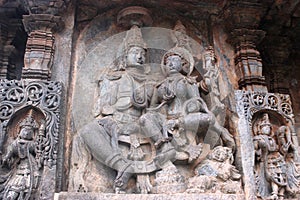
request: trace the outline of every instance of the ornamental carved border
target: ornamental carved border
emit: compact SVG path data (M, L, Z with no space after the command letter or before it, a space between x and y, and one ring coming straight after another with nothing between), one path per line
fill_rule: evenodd
M259 111L264 110L271 110L276 112L285 118L285 120L294 124L294 117L291 102L290 96L285 94L270 93L260 92L238 91L236 91L236 99L239 105L237 106L238 108L238 112L244 115L246 119L250 126L252 126L252 119L253 115Z
M23 80L24 81L18 81L14 80L10 81L4 80L0 80L0 127L1 129L0 134L2 138L5 137L6 131L9 121L13 118L16 113L21 110L28 107L35 108L39 110L43 113L45 117L46 139L44 142L44 147L45 151L43 153L44 160L44 164L50 168L56 165L58 151L59 129L61 95L62 91L62 85L60 82L46 81L37 81L31 82Z

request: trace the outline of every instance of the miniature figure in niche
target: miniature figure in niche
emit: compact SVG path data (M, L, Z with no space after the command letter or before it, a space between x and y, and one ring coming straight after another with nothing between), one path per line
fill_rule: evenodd
M257 192L259 197L271 199L273 200L278 199L284 199L285 195L294 195L297 190L299 184L299 180L300 176L294 163L293 158L294 152L293 145L289 139L288 126L282 126L277 130L277 134L274 133L273 126L270 121L269 114L267 113L263 113L261 118L257 120L256 126L257 130L254 137L255 159L255 171Z
M41 156L41 150L37 139L39 135L43 136L45 131L45 126L43 121L39 128L38 124L30 114L21 122L19 126L20 130L19 130L17 138L8 146L7 151L2 160L3 167L10 169L10 174L8 178L4 184L3 199L33 199L40 181L42 163Z

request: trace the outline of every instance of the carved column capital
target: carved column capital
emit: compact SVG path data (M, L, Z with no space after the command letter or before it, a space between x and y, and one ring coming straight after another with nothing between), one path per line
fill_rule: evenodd
M55 40L54 33L63 27L63 23L60 16L56 16L52 14L33 14L29 15L23 15L23 23L29 37L28 36L24 61L24 68L22 74L22 78L30 79L45 80L50 79L51 75L51 70L53 61Z
M247 90L259 90L266 91L265 83L265 79L262 75L262 62L260 57L260 53L256 47L260 41L264 38L265 32L261 30L258 30L259 25L262 17L266 11L267 6L268 2L261 3L259 2L255 2L248 0L243 1L230 1L225 8L223 15L225 28L226 28L230 38L226 41L234 46L235 50L235 63L237 74L239 78L239 88Z
M262 75L262 61L260 56L260 52L257 50L257 46L264 37L265 36L265 32L261 30L250 29L244 28L239 28L233 30L230 34L229 39L226 41L234 46L235 50L235 63L237 74L239 77L239 85L240 89L253 90L253 91L258 90L267 91L265 84L265 79Z
M58 15L64 11L70 1L70 0L29 0L23 0L23 5L26 10L27 10L29 14L47 14Z
M51 75L51 70L53 61L55 40L54 33L62 29L64 25L59 14L63 12L70 0L50 0L46 1L42 0L24 0L23 4L28 11L29 15L23 15L23 22L25 29L29 36L27 41L26 50L24 61L24 68L22 72L22 78L29 79L41 80L45 80L50 79Z
M51 32L53 33L61 29L62 29L63 25L64 25L62 20L60 16L55 16L51 14L33 14L29 15L23 15L23 24L26 31L29 34L34 31L38 30L40 31Z

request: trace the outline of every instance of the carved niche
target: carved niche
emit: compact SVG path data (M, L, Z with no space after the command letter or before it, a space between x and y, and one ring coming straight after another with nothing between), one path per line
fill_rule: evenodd
M119 48L121 53L112 63L103 70L97 82L94 117L78 129L73 141L70 177L69 191L78 192L152 193L156 194L169 193L212 193L219 191L226 193L242 193L239 173L233 165L233 153L235 149L235 142L228 130L220 125L213 112L209 110L199 91L200 83L191 74L194 69L195 60L192 54L189 39L181 22L177 22L174 29L168 33L174 42L173 46L165 51L160 60L161 64L153 66L146 62L148 44L145 42L140 22L130 18L133 23L125 35ZM219 143L209 144L205 143L205 137L210 131L218 134ZM209 66L215 63L207 61L206 66L207 71L214 70L218 66ZM215 72L207 73L206 80L206 85L212 77L219 75ZM216 80L212 80L209 91L217 90ZM205 185L203 177L211 182L211 187L202 189ZM214 91L214 97L218 98L218 91ZM126 13L134 18L133 11ZM208 61L210 57L214 55L206 55ZM138 12L139 16L146 12ZM226 169L219 168L226 165ZM241 190L234 190L237 186Z
M237 94L239 105L239 115L245 118L248 130L253 142L254 177L256 196L263 199L281 199L295 197L299 194L299 185L300 181L299 166L299 146L297 137L294 126L294 118L289 95L257 92L238 91ZM244 132L248 132L245 128Z
M1 180L1 198L6 199L49 199L53 198L55 187L55 182L58 151L58 143L60 136L59 129L60 97L61 99L62 85L58 82L51 82L39 81L35 82L19 81L11 80L13 81L0 81L0 144L2 167L0 172Z

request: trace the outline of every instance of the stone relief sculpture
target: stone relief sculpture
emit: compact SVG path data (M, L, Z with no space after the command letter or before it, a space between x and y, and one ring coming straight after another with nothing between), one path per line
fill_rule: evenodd
M204 63L204 68L206 69L206 73L204 75L204 79L203 84L204 82L204 88L207 88L207 92L208 91L210 96L211 96L212 105L213 105L211 109L212 113L217 116L222 110L223 112L225 108L224 104L220 102L220 93L218 84L219 68L218 70L215 54L212 47L210 47L212 46L208 47L203 57Z
M299 160L298 151L299 147L298 140L295 128L295 124L293 112L291 104L291 100L289 95L283 94L260 92L242 91L236 91L237 107L237 111L240 118L239 125L240 137L243 138L240 142L241 146L244 150L243 154L248 156L244 158L244 171L245 178L247 174L248 180L244 180L244 185L256 185L250 198L266 199L277 199L296 198L299 194ZM254 173L246 170L253 168Z
M189 165L196 167L210 152L208 145L203 143L204 136L209 128L220 135L222 142L226 147L227 156L224 160L232 159L232 153L235 149L235 143L228 130L221 126L200 95L196 79L190 75L194 68L194 60L192 55L189 51L187 40L182 41L179 36L175 47L166 52L162 59L161 69L163 76L159 82L156 77L152 77L150 68L145 64L146 46L139 27L134 24L127 33L122 45L124 54L118 64L116 64L101 78L99 86L99 98L96 104L96 115L95 120L84 126L78 133L73 144L73 148L70 191L92 191L86 183L87 166L93 159L117 171L113 186L115 193L172 193L185 192L187 188L187 179L193 175ZM233 172L229 176L239 180L238 174L230 161L228 170ZM134 186L128 184L134 177ZM218 174L226 173L221 170Z
M50 82L38 81L34 82L20 81L8 81L4 80L0 82L0 134L1 159L0 180L0 199L38 199L40 198L49 199L53 198L55 185L56 169L56 161L58 153L58 146L57 146L59 134L58 130L59 122L59 108L60 102L61 84L57 82Z
M42 145L35 140L38 134L44 135L45 125L41 124L38 131L38 125L36 121L31 116L27 116L20 124L20 130L16 139L8 146L7 151L2 160L2 166L11 169L9 177L5 185L3 199L29 199L31 195L35 193L38 187L41 174L41 168L43 163L41 163L41 157L42 149L38 148Z
M298 192L300 175L294 161L296 155L295 146L292 141L290 131L288 126L280 126L277 131L274 130L276 126L271 124L268 113L263 113L261 118L257 120L254 130L256 130L254 138L255 158L255 172L258 196L263 198L272 199L284 199L286 195L294 195Z
M195 168L195 172L196 176L189 179L188 187L187 192L190 193L200 193L221 191L224 193L233 194L237 194L242 193L242 188L240 183L241 175L238 171L233 165L233 156L232 149L227 147L217 146L212 151L205 160L204 160Z
M117 66L113 66L108 74L101 78L100 83L99 100L96 107L100 119L96 119L93 123L86 126L80 135L82 139L92 154L97 160L118 171L114 184L114 188L117 193L122 192L127 185L128 179L136 172L145 173L153 171L157 168L153 162L149 163L144 160L145 155L141 148L141 143L147 143L147 141L141 141L137 138L140 133L139 118L142 114L142 111L148 106L149 98L151 92L145 83L147 71L145 64L146 45L142 37L140 28L134 25L128 32L122 45L124 55L122 56L120 61ZM118 145L121 140L129 149L126 151L125 156L121 154L121 147ZM95 144L95 137L100 144ZM138 162L141 168L136 167ZM145 188L140 189L145 191Z

